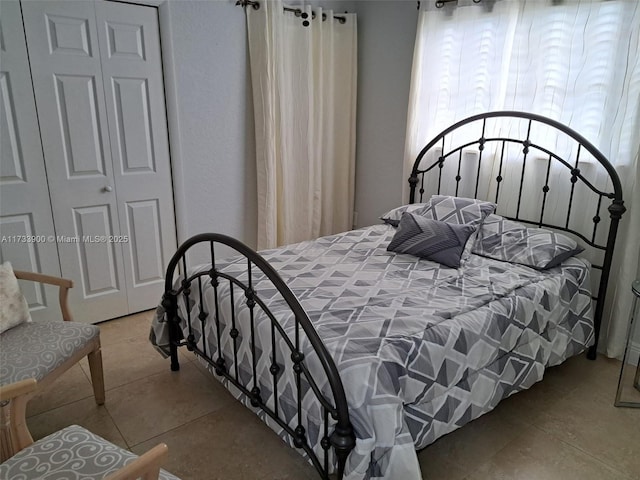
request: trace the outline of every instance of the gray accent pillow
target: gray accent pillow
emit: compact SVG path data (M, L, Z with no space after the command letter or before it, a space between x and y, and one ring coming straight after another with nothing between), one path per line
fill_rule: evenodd
M425 209L423 215L428 218L454 224L465 224L474 226L478 228L487 216L495 211L496 207L494 203L480 200L458 197L438 195L433 195L429 202L429 207Z
M468 225L457 225L427 218L420 215L405 212L402 216L397 231L386 249L393 252L409 254L428 259L453 268L458 268L465 245L472 234L476 231L475 227Z
M429 203L415 203L401 206L393 209L384 214L379 217L383 222L390 225L394 227L398 227L403 213L407 212L421 215L426 210L429 208Z
M506 219L498 215L489 215L479 230L472 252L476 254L503 261L520 264L542 270L557 266L565 260L583 251L583 247L579 246L576 241L560 233L540 228L529 228L520 223Z
M431 196L428 206L422 214L426 217L452 224L465 224L471 226L476 230L467 244L462 254L461 263L465 263L469 258L472 252L472 248L475 242L477 232L487 216L493 213L497 206L493 203L481 200L450 196L438 195Z

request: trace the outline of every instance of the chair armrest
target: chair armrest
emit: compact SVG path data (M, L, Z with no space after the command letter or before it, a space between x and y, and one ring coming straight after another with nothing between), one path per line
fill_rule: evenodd
M168 448L166 444L161 443L145 453L134 461L119 470L108 476L105 480L136 480L141 478L143 480L158 480L161 464L165 461L168 455Z
M16 453L32 444L33 440L26 424L26 405L30 395L37 389L37 383L35 379L31 378L0 387L0 460L5 461Z
M37 381L33 378L27 379L3 386L0 386L0 402L5 402L13 399L20 396L26 395L36 390L37 386Z
M42 274L34 272L31 272L15 270L14 271L16 278L26 280L58 286L68 288L73 288L73 281L64 278Z
M17 279L32 281L45 284L57 286L59 287L59 302L62 313L63 320L68 321L73 321L72 316L68 306L68 290L73 287L73 281L59 277L58 277L32 272L14 270L14 273Z

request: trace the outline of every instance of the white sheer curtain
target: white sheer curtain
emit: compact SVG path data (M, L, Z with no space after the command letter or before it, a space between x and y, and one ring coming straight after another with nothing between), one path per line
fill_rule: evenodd
M357 42L356 18L354 14L339 14L344 21L333 18L333 12L307 6L302 8L302 16L284 10L281 0L261 0L259 10L247 7L247 20L255 118L258 193L258 248L263 249L296 242L351 229L354 195Z
M640 4L637 0L529 0L525 1L503 0L474 4L470 1L459 0L457 8L450 4L441 9L435 9L432 2L423 2L415 45L405 153L405 179L416 155L429 139L454 122L474 114L494 110L523 110L546 116L568 125L593 143L615 166L623 182L624 200L628 210L622 219L607 297L600 348L610 356L622 357L631 302L630 283L639 275L640 233L640 196L638 156L640 141ZM592 221L593 209L585 202L582 214L573 216L576 223ZM556 212L566 211L566 200L561 194L554 199ZM495 163L481 173L488 183L496 177ZM538 189L530 192L527 204L532 205L538 203L540 194ZM585 158L580 167L586 170L596 167ZM563 139L555 137L549 140L557 150ZM499 126L511 130L523 127L515 124ZM501 193L500 205L511 205ZM602 177L597 179L598 186L604 187L606 182ZM505 175L505 187L510 176Z

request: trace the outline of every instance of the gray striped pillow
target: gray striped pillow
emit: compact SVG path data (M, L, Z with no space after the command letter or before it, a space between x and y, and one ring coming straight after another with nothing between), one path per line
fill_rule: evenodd
M409 254L428 259L453 268L458 268L465 245L472 234L476 231L476 227L468 225L459 225L431 219L410 213L403 213L397 231L386 249L393 252Z

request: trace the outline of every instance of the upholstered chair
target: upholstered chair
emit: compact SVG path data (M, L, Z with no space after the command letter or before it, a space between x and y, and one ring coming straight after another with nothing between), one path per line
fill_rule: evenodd
M0 387L0 403L11 402L14 406L11 418L2 418L16 437L22 440L20 450L0 464L0 479L19 478L23 480L67 478L71 479L90 478L96 480L132 480L141 478L145 480L180 480L159 467L166 459L168 450L166 444L160 444L138 457L132 453L117 446L77 425L69 426L35 442L31 438L25 419L25 408L28 398L36 391L37 383L33 378Z
M72 321L71 313L67 303L68 290L74 285L70 280L31 272L13 271L8 262L0 266L0 386L4 386L28 379L37 379L39 390L47 386L84 357L88 357L92 383L96 403L101 406L105 401L104 384L99 327ZM62 313L63 321L31 321L26 303L19 289L17 279L59 286L59 305ZM24 442L30 442L30 438L23 438L7 430L5 419L24 412L11 412L14 402L6 401L0 404L0 410L3 420L0 433L2 444L0 460L4 460L26 446ZM24 398L25 403L38 392L32 389Z

